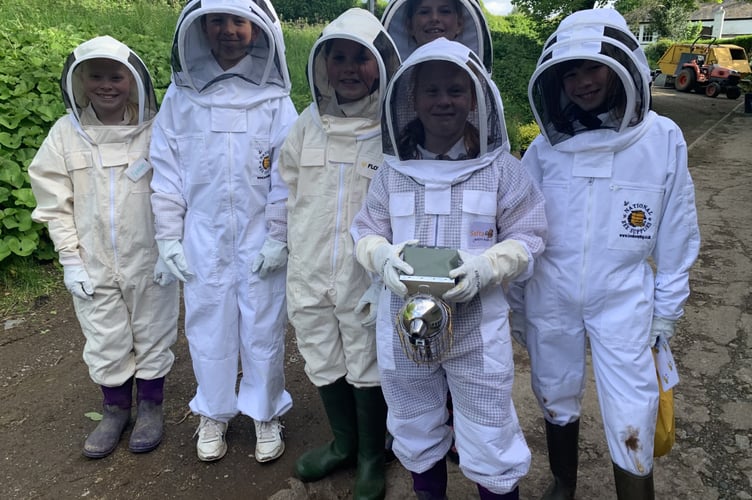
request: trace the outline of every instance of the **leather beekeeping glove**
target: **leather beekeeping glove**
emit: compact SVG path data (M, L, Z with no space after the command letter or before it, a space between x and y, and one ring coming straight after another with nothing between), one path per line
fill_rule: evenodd
M407 293L407 286L399 280L400 273L410 275L414 272L412 267L403 260L400 256L405 246L417 244L419 240L410 240L394 245L390 244L385 238L375 235L368 235L359 240L356 249L356 256L358 260L367 270L379 274L387 288L399 296L404 297Z
M354 311L356 313L362 313L368 307L368 313L366 318L361 321L361 324L366 327L371 327L375 325L376 321L379 299L381 291L384 285L379 281L372 283L360 299Z
M490 284L500 285L502 281L514 278L527 268L529 258L525 247L520 243L514 240L506 240L491 247L478 256L459 250L463 264L448 273L451 278L459 279L458 284L443 295L443 299L449 302L468 302L484 288Z
M523 312L510 311L510 315L509 319L510 325L510 333L513 339L517 341L521 346L526 348L526 318Z
M183 247L179 240L157 240L159 254L167 268L178 280L185 282L195 276L189 269L185 257Z
M170 270L162 258L159 256L155 264L154 273L154 282L158 284L163 287L168 286L177 280L177 278Z
M653 316L652 325L651 325L649 345L651 348L656 346L659 337L667 342L674 336L676 321L656 316Z
M79 298L86 300L91 300L94 293L94 288L86 269L81 265L68 265L64 267L64 284L71 294Z
M259 277L263 279L268 275L280 269L286 265L288 256L287 244L270 238L266 238L259 253L254 260L251 267L251 271L259 274Z

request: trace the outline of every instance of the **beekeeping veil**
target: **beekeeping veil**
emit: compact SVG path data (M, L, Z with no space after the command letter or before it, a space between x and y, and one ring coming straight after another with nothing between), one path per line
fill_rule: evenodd
M455 40L473 50L478 56L487 72L491 73L492 69L493 57L490 32L484 15L477 0L454 0L463 24L461 32ZM417 43L410 33L410 26L409 22L415 9L419 6L421 0L392 0L387 5L381 19L382 23L394 41L403 60L413 53L417 47Z
M184 8L179 17L173 41L171 60L173 81L176 85L191 88L200 93L207 92L214 83L227 79L239 78L259 87L273 86L288 94L291 86L285 59L285 50L281 25L273 6L266 0L191 0ZM247 19L259 29L259 34L247 49L249 58L243 60L233 67L224 72L215 62L202 27L202 19L205 15L214 13L229 14ZM239 102L250 97L236 95ZM245 105L242 101L237 105Z
M450 177L460 172L471 172L488 164L502 151L508 151L507 135L504 120L501 99L478 56L464 45L441 38L420 47L404 62L391 82L387 91L382 128L382 139L385 156L392 163L399 164L399 169L422 183L435 181L444 174L438 169L426 169L416 157L414 144L410 144L411 133L417 120L415 105L415 83L421 64L432 61L444 61L454 64L467 73L476 98L467 120L479 133L479 152L476 157L452 162Z
M529 84L528 93L531 106L542 133L552 145L556 145L589 128L573 126L578 114L582 117L582 111L564 95L562 83L562 69L584 59L599 62L608 66L620 83L621 91L607 98L607 114L601 117L602 127L621 134L643 122L648 113L650 104L650 72L645 54L621 15L613 9L593 9L576 12L565 18L544 45L543 50Z
M321 35L312 48L307 67L307 76L314 102L320 115L339 109L334 89L331 85L327 73L326 60L332 41L336 39L345 39L353 41L363 46L372 53L378 63L379 77L369 95L364 98L366 104L359 108L356 115L347 112L347 116L359 116L374 119L378 127L381 117L381 98L385 93L387 84L400 65L400 59L396 47L377 18L362 8L351 8L325 27Z
M90 103L84 89L83 80L86 62L96 59L107 59L116 61L124 65L131 75L131 82L129 102L137 112L138 119L136 123L141 124L153 118L158 110L156 98L150 74L142 61L128 46L109 36L100 36L87 41L76 47L68 57L63 68L60 83L65 106L73 115L77 122L81 123L81 113Z

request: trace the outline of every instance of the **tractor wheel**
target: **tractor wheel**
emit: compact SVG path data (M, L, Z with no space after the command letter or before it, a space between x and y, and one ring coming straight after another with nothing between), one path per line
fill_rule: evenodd
M726 97L729 99L736 99L740 97L741 93L741 91L739 87L728 87L726 90Z
M717 97L720 93L721 91L721 87L718 83L714 82L709 83L705 88L705 92L706 96L713 98Z
M675 84L675 88L680 91L685 92L689 92L694 88L696 79L694 74L691 69L685 68L681 70L676 78Z

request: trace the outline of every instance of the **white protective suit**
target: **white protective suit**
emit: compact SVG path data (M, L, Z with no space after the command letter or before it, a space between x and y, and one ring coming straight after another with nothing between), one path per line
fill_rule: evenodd
M419 48L406 60L391 82L386 96L384 132L385 158L370 187L365 205L354 220L352 231L357 243L366 236L377 235L395 244L415 239L422 245L456 248L477 256L501 241L516 240L529 255L529 264L519 276L523 280L531 273L534 258L542 252L546 226L542 195L518 161L504 150L505 133L501 106L491 82L474 54L466 46L441 38ZM448 355L443 362L419 365L410 360L402 350L394 320L404 300L386 288L382 293L377 324L378 361L389 412L387 425L394 438L393 451L409 471L423 473L445 456L453 440L446 409L447 385L454 403L454 429L464 475L497 494L512 491L528 470L531 456L519 425L511 397L514 369L507 314L509 309L502 286L489 285L469 302L452 305L454 340ZM416 117L413 102L413 73L419 63L429 60L450 61L469 73L478 100L468 119L480 131L480 152L477 158L453 161L422 159L397 151L405 125Z
M280 155L280 174L288 185L288 244L290 252L287 279L287 298L289 318L296 331L298 347L306 362L306 373L315 386L328 385L345 376L348 382L358 388L379 385L374 328L362 324L369 311L355 312L356 306L371 284L371 277L355 259L350 226L366 195L371 179L382 163L381 122L381 104L388 80L398 68L400 61L395 47L378 20L365 9L349 9L327 26L312 48L308 66L308 77L314 102L303 112L288 136ZM328 79L326 65L327 46L335 39L346 39L358 42L372 52L379 65L379 79L373 92L357 102L339 105Z
M689 293L688 273L699 252L699 237L692 181L687 166L687 148L680 129L670 120L649 110L650 76L644 53L621 16L611 8L577 12L565 19L546 44L530 83L530 101L542 133L528 149L522 162L540 184L546 200L549 235L546 249L524 291L527 320L527 346L531 357L533 389L548 421L559 426L572 422L580 417L586 370L586 332L589 339L600 406L613 463L641 477L651 472L658 397L656 373L649 343L652 317L678 320ZM613 96L622 102L623 115L609 111L598 114L593 125L563 93L556 65L579 59L596 60L611 68L626 90ZM653 260L657 271L652 270L648 258Z
M154 270L158 255L154 234L149 185L152 175L148 159L148 148L152 122L157 110L156 100L150 76L142 61L127 46L108 36L94 38L78 46L67 59L61 78L63 98L69 113L54 124L28 169L37 205L32 214L34 220L47 223L62 266L84 266L95 290L91 301L73 296L73 303L86 340L83 356L88 366L91 379L97 384L110 387L120 386L133 377L149 380L165 376L173 364L174 356L170 349L177 339L178 297L177 282L162 288L154 282ZM104 125L99 121L84 92L82 76L85 61L99 58L112 59L123 64L132 75L131 89L123 123L119 125Z
M182 240L187 266L196 275L184 284L186 331L198 386L196 395L190 403L192 412L226 422L240 411L258 421L267 421L288 411L292 404L284 379L285 268L262 279L250 269L266 237L285 243L287 189L277 172L277 156L282 143L297 114L289 97L290 85L280 24L271 6L247 0L225 1L192 1L184 8L177 23L172 59L173 77L154 127L151 156L155 171L152 183L157 240ZM225 72L213 57L201 27L202 15L219 12L244 17L260 28L260 33L248 50L247 56ZM235 390L239 354L243 372L238 395Z

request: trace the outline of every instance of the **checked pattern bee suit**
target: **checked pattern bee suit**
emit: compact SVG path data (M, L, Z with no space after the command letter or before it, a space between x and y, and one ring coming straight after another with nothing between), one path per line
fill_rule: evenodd
M355 219L352 230L357 243L374 234L394 244L416 239L423 246L450 247L478 256L501 241L516 240L527 254L527 265L520 271L520 280L531 274L535 257L543 251L546 226L542 195L518 161L504 150L505 126L498 95L491 89L492 83L476 55L465 46L442 38L418 48L401 66L387 92L383 126L385 161L373 180L364 206ZM394 321L405 300L387 289L382 292L377 322L378 361L388 410L388 429L394 437L393 451L404 466L413 473L422 473L444 458L453 441L445 405L448 387L454 400L454 429L464 475L494 493L510 493L527 472L531 458L511 398L514 369L507 314L509 307L501 284L484 287L470 302L452 304L453 344L444 360L420 365L408 358L402 348ZM452 62L469 73L477 100L467 120L480 130L480 154L472 159L441 160L423 150L402 153L398 147L405 125L415 120L413 73L421 62L438 60ZM359 262L366 262L357 246Z
M142 61L124 44L108 36L94 38L78 46L66 60L61 79L63 97L68 113L54 124L28 169L37 205L32 214L34 220L47 223L50 235L63 266L84 266L94 291L90 301L73 295L75 311L86 339L83 356L93 382L105 387L120 387L132 378L151 380L163 377L170 371L174 358L171 347L177 339L178 295L177 282L163 287L154 282L154 269L159 255L155 241L149 183L153 175L147 158L152 123L158 108L150 76ZM117 125L102 125L85 94L83 83L84 62L103 58L120 62L132 75L130 99L126 106L124 121Z
M286 242L286 187L277 172L278 151L297 114L289 96L290 85L280 24L273 10L263 2L194 0L185 7L177 23L172 56L172 79L155 124L151 152L155 173L152 183L157 239L182 240L187 265L195 275L184 284L185 326L198 388L189 406L193 412L225 423L239 412L264 422L283 414L293 405L284 378L285 268L262 278L250 269L266 238ZM219 12L247 18L261 30L245 58L224 72L214 58L201 28L201 16ZM236 396L238 355L242 364L242 379Z
M689 270L697 256L700 243L692 181L687 166L687 145L676 123L650 110L650 75L644 54L621 16L611 8L577 12L564 20L545 46L529 85L530 102L542 133L530 145L522 161L545 193L549 233L546 249L524 291L524 303L527 319L527 347L531 358L532 386L547 421L561 427L580 418L586 368L586 334L589 339L599 402L613 464L639 477L652 472L654 436L659 395L649 336L654 318L678 320L689 293ZM622 103L622 114L610 109L589 118L577 113L562 90L557 64L585 58L609 66L625 90L613 96Z
M396 48L378 20L365 10L356 8L347 11L326 27L312 48L307 70L314 101L301 115L288 136L281 153L280 174L289 186L288 209L288 245L290 252L288 264L287 297L289 318L297 333L297 345L306 362L306 373L315 386L328 385L343 377L357 387L379 385L374 328L362 325L367 312L355 312L358 302L371 285L371 278L355 258L350 226L366 195L371 179L382 163L381 122L381 102L389 79L398 68L400 61ZM326 47L335 39L352 40L366 47L378 61L379 76L370 94L353 103L339 104L327 76Z

